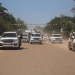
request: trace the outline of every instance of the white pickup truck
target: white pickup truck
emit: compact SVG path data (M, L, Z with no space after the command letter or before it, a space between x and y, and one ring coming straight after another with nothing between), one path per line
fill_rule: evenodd
M21 44L20 40L20 36L18 36L16 32L5 32L1 35L3 36L0 36L0 48L7 47L20 48Z
M35 43L37 43L42 44L42 40L43 40L41 33L32 33L30 39L30 44Z

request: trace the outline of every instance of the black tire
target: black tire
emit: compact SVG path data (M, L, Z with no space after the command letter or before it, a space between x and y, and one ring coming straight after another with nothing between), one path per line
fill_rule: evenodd
M17 49L20 49L20 44L19 42Z
M41 44L42 44L42 42L38 43Z

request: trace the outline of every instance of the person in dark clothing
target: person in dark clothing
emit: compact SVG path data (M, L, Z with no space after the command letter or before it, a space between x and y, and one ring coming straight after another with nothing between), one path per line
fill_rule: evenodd
M70 36L70 40L73 41L74 37L73 30L72 30L69 36Z
M17 33L19 37L19 44L21 47L21 45L22 33L20 29L17 31Z

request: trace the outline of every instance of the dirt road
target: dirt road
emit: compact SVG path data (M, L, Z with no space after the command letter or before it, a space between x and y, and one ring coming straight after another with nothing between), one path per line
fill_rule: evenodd
M70 50L68 50L67 45L68 42L65 40L64 39L62 44L53 44L48 41L44 41L42 45L38 44L34 44L24 43L23 41L21 49L17 50L12 49L0 50L0 75L75 75L75 52Z

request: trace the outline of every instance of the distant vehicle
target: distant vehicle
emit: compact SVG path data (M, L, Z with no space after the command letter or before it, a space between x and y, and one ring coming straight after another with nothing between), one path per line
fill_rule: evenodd
M0 36L0 48L7 47L20 48L21 44L20 40L20 36L18 36L16 32L5 32L1 35L3 36Z
M62 36L59 34L51 34L49 38L49 39L53 44L55 42L62 43Z
M29 42L29 33L25 32L23 32L22 35L22 39L23 39L27 42Z
M48 34L43 34L43 40L48 40Z
M35 43L43 44L42 43L42 39L43 41L41 33L32 33L30 39L30 44Z
M72 35L73 40L71 39L70 38L69 36L68 46L69 50L74 50L75 52L75 32L73 32L73 37Z

